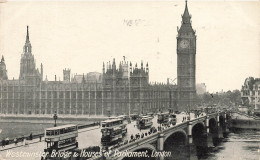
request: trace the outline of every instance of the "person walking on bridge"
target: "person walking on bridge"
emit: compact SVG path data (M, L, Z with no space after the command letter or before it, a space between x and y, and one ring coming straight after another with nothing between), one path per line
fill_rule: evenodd
M4 140L6 141L5 144L8 145L9 143L9 138L8 137Z
M29 137L31 141L33 139L32 132Z
M14 139L15 146L17 146L17 142L18 144L17 139L17 138Z
M2 148L6 146L5 145L6 143L4 138L2 141Z

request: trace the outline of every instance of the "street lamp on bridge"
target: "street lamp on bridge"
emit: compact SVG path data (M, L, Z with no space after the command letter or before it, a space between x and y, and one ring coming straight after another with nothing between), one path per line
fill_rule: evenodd
M56 125L56 121L58 118L56 111L55 112L53 117L55 122L54 125L54 127L58 126Z
M188 114L189 112L189 115L187 119L188 120L192 119L191 118L190 111L191 113L190 104L187 105L189 109Z

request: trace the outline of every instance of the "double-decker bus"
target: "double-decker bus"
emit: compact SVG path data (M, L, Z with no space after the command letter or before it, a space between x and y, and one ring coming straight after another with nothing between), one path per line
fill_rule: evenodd
M68 151L76 149L78 146L77 138L78 136L78 129L77 125L64 125L62 126L54 127L45 129L45 141L47 145L47 147L45 150L45 152L49 152L50 154L53 150L60 151Z
M169 113L160 113L159 115L158 113L158 118L157 122L160 123L168 123L169 119Z
M122 141L123 136L125 136L127 132L126 124L124 124L122 119L111 119L107 120L101 122L102 129L101 127L102 136L101 141L102 145L107 146L114 144L120 141Z
M143 129L151 127L153 124L152 120L153 118L149 116L143 116L139 118L137 122L137 126L141 129Z

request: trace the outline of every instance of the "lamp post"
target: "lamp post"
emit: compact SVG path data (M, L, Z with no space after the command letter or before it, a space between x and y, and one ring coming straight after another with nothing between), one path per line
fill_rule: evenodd
M56 121L58 117L56 111L55 112L53 117L55 122L54 127L58 126L56 125Z
M188 120L190 120L191 119L190 114L190 104L188 104L189 111L189 115Z
M160 130L158 131L162 131L162 130L161 126L162 122L163 119L162 114L158 114L158 121L160 125Z

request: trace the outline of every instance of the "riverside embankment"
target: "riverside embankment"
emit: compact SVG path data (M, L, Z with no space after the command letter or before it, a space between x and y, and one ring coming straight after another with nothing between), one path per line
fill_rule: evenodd
M259 129L260 131L260 119L257 117L246 115L247 114L237 112L232 114L232 118L229 122L229 128L234 129L253 129L257 130Z

